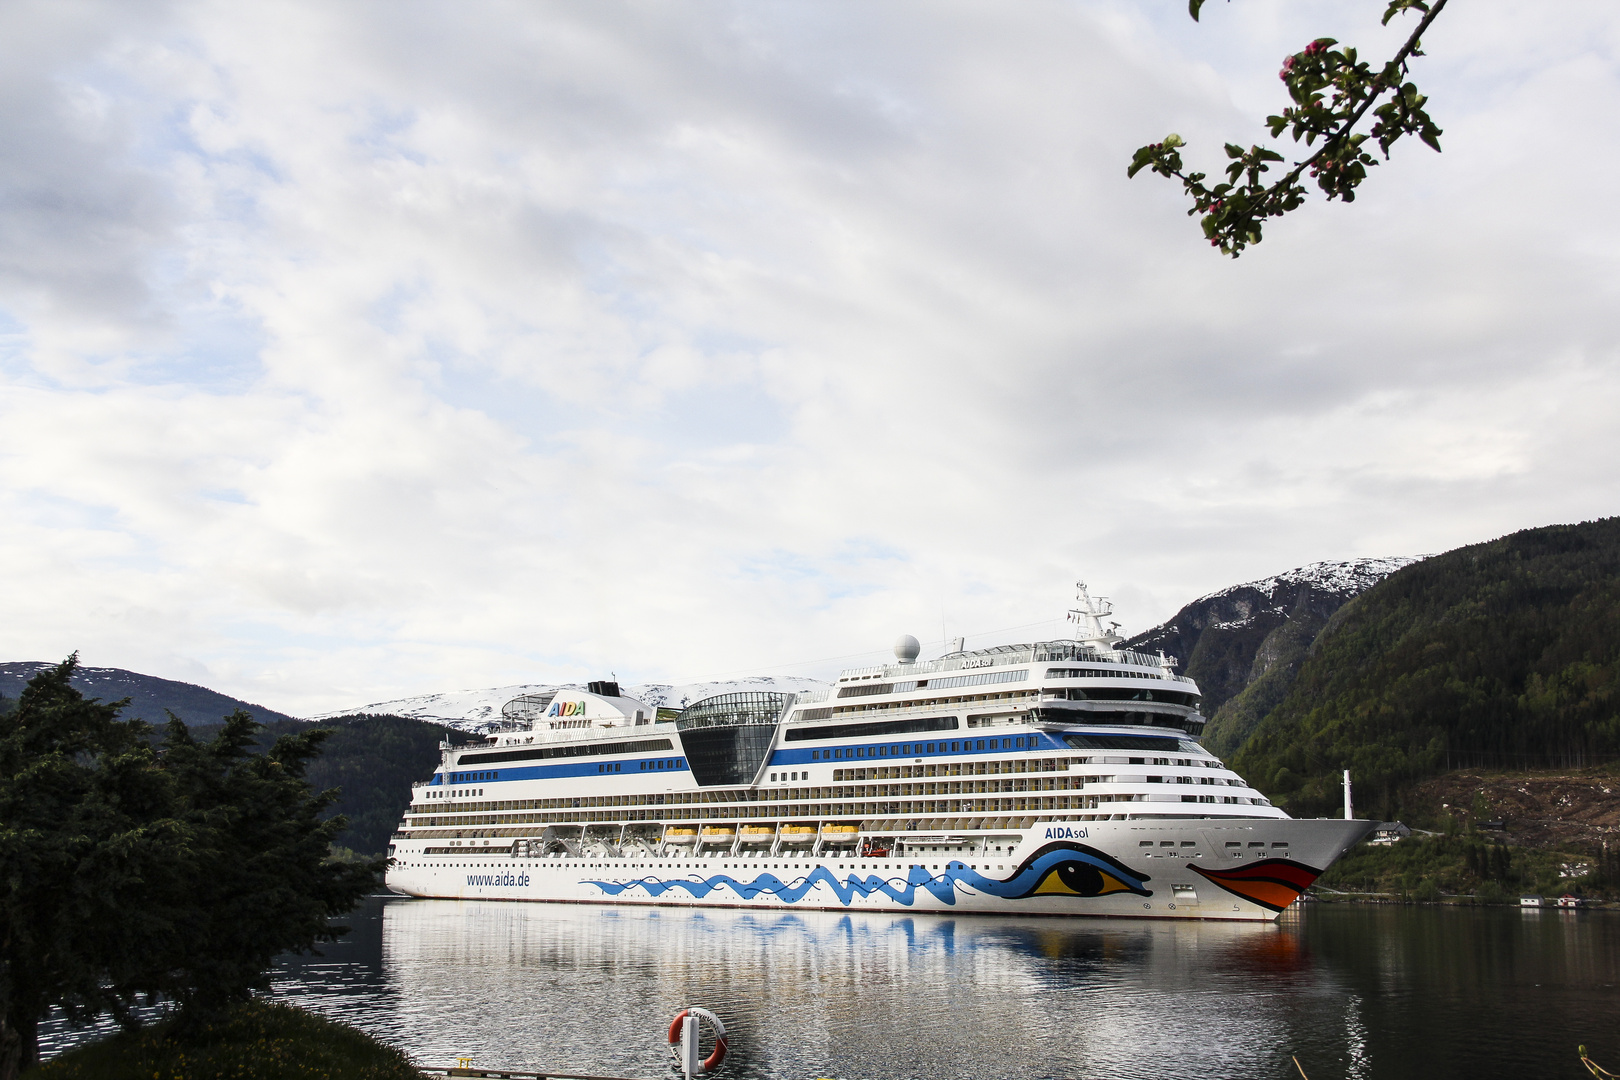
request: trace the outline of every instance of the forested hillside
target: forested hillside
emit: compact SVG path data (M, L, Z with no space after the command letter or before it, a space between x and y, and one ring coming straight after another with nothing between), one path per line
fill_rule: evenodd
M460 744L477 738L425 721L402 717L364 715L329 719L313 725L302 721L280 721L267 725L260 740L267 743L281 734L307 730L312 726L332 729L319 755L309 766L307 776L314 789L342 788L342 797L331 812L349 816L349 828L337 842L363 855L382 855L411 798L411 783L427 779L440 759L439 742L447 738ZM199 738L209 737L210 729L204 726L195 732Z
M411 798L411 783L429 779L440 759L439 742L447 738L457 744L483 740L430 722L392 716L356 716L324 721L317 726L334 729L308 773L312 785L319 789L340 787L343 794L333 811L350 817L349 828L339 842L363 855L384 854L390 835L399 824Z
M1296 816L1330 812L1340 799L1339 769L1352 769L1362 810L1389 818L1400 815L1402 790L1422 779L1456 767L1528 768L1573 766L1620 756L1620 518L1574 525L1546 527L1455 550L1403 568L1340 609L1318 636L1284 700L1263 719L1232 764Z

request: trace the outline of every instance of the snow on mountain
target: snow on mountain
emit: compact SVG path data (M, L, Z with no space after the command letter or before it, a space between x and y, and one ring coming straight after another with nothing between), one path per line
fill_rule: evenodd
M504 687L420 695L337 710L306 718L313 721L357 714L379 714L403 716L440 723L461 730L481 732L500 717L502 705L520 695L545 693L561 689L584 690L582 683L564 684L522 684ZM743 679L692 683L679 685L653 683L624 687L622 692L655 708L683 708L702 699L722 694L747 691L793 693L825 689L828 684L809 678L761 676Z
M1348 596L1358 595L1402 567L1420 560L1413 557L1394 556L1367 558L1345 561L1327 561L1315 563L1259 580L1230 586L1199 598L1191 603L1201 604L1250 590L1275 600L1305 584L1326 593ZM1230 625L1241 625L1247 618Z
M1262 579L1231 586L1189 602L1169 620L1128 640L1127 648L1150 653L1161 651L1178 658L1183 673L1195 678L1202 692L1206 714L1216 715L1221 706L1280 663L1289 670L1334 613L1347 602L1414 560L1403 556L1314 563Z

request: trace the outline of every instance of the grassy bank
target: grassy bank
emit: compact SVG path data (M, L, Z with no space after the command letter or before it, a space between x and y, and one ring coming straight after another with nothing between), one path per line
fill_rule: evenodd
M351 1027L290 1006L257 1001L236 1008L219 1022L180 1037L168 1022L121 1034L71 1050L24 1074L24 1080L316 1080L422 1080L404 1052L384 1044Z
M1468 895L1483 903L1515 903L1522 892L1553 896L1570 893L1593 899L1620 899L1620 859L1580 851L1511 847L1477 835L1427 836L1415 835L1390 846L1361 845L1345 855L1317 883L1326 890L1388 894L1415 900L1438 900L1443 896Z

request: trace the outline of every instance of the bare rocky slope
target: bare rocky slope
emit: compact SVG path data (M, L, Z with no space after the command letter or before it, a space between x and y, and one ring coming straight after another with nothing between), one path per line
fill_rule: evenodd
M1412 819L1441 825L1449 815L1461 826L1472 825L1478 832L1523 847L1593 850L1620 844L1620 767L1609 765L1577 770L1540 770L1528 772L1455 771L1421 782L1406 796L1405 804Z

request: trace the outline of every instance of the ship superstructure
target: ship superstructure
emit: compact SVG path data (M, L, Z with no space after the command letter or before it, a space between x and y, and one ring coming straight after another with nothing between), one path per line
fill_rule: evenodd
M1204 724L1197 685L1174 670L1174 658L1120 650L1107 605L1080 585L1073 639L955 652L921 663L915 639L901 638L893 664L846 670L828 690L796 694L749 692L714 696L673 714L621 695L616 682L516 699L481 746L444 746L440 769L413 790L412 802L390 848L389 888L408 895L588 902L986 911L1243 919L1272 919L1374 824L1366 821L1291 819L1197 743Z

